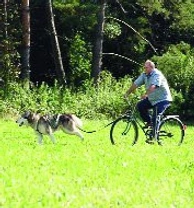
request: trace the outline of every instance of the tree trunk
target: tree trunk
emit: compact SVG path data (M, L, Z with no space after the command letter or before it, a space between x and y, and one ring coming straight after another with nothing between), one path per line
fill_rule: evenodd
M100 9L98 15L98 22L97 26L96 39L93 52L93 57L92 66L91 77L94 78L94 83L96 83L98 79L99 75L101 71L102 61L103 43L103 34L105 19L105 10L107 2L107 0L101 0L100 2L101 4Z
M8 14L7 13L7 0L4 0L3 3L3 22L2 27L4 28L3 32L3 36L4 40L7 40L0 46L2 46L2 50L0 51L0 55L2 56L8 53L8 42L7 44L8 37L7 24L8 26L7 18ZM0 78L1 80L0 88L1 87L2 87L4 91L4 96L5 98L8 93L8 83L9 69L5 60L5 58L1 57L0 68L4 69L3 70L1 75L3 78L4 79Z
M51 0L47 0L46 8L48 21L48 24L51 37L51 41L53 53L54 60L56 73L57 74L57 78L60 85L64 86L66 83L66 79L62 61L60 48L58 39L57 34L56 27L55 29L54 17L53 13L52 4Z
M4 34L3 35L4 39L7 39L7 0L4 0L3 2L3 6L4 10L3 8L4 12L3 10L3 15L4 19L3 17L4 25Z
M29 62L30 56L30 13L29 4L29 0L22 0L21 8L22 12L22 31L23 35L22 40L22 47L21 60L22 64L21 73L21 78L25 88L29 88L30 78L30 66Z

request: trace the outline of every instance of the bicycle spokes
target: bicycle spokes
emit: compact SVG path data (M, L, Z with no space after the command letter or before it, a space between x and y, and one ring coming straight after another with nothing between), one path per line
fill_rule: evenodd
M166 145L168 144L179 145L183 142L184 136L184 127L181 121L177 118L167 118L162 121L159 127L159 131L157 139L162 142L162 143Z
M133 120L129 120L129 118L125 117L123 117L116 120L111 127L110 134L111 143L113 144L122 145L127 145L132 144L132 145L136 143L138 136L138 132L137 125Z

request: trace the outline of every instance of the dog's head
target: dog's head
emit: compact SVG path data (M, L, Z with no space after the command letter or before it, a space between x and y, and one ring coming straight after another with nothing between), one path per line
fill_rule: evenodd
M24 112L17 120L16 123L20 124L18 125L20 126L24 125L28 125L30 120L31 120L33 115L32 114L30 111L28 111Z

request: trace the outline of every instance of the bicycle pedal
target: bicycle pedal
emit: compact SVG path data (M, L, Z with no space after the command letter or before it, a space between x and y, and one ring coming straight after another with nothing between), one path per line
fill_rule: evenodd
M145 134L148 139L151 139L153 137L153 133L152 130L147 130Z
M154 140L152 139L147 139L145 142L148 144L154 144Z
M162 141L157 141L158 145L163 146L163 145Z

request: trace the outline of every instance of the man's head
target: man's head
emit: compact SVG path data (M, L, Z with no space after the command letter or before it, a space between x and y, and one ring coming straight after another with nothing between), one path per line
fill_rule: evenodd
M155 67L155 65L151 60L147 60L144 65L144 69L146 74L150 74L153 70Z

